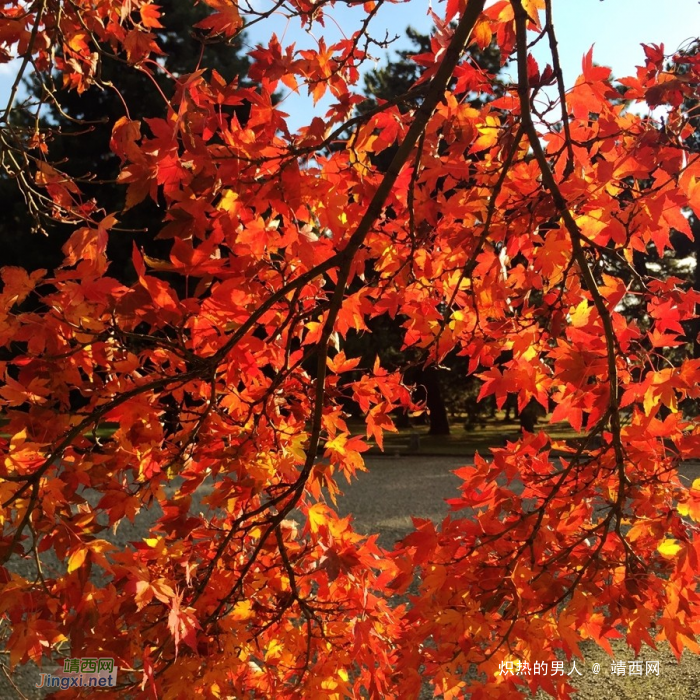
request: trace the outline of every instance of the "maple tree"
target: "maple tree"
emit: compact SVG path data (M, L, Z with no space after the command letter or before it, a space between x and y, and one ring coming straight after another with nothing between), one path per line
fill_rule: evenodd
M33 211L74 226L56 271L2 267L0 334L4 431L1 467L0 609L11 666L54 655L68 644L71 656L112 656L121 673L113 695L153 697L417 697L424 682L442 697L511 698L528 689L569 697L569 677L499 675L501 662L578 655L584 639L608 648L611 639L624 638L637 653L644 642L697 652L700 484L685 485L678 475L679 461L700 456L700 425L678 405L698 396L698 364L683 325L694 318L700 294L675 278L636 272L632 253L669 248L672 233L691 234L685 212L700 213L700 167L685 106L697 99L700 58L648 44L636 75L619 79L627 101L666 109L664 125L624 105L608 69L595 64L589 51L573 87L563 86L550 0L448 1L426 53L415 58L425 70L407 94L360 111L359 69L372 45L371 23L381 3L357 4L362 28L335 44L300 50L274 36L250 52L252 88L205 69L177 76L163 116L132 120L127 109L112 125L111 151L119 158L124 211L103 211L60 163L48 161L40 128L19 130L11 119L19 77L0 122L4 169L18 180ZM404 343L429 367L456 350L501 406L513 394L522 409L533 399L586 436L577 449L533 432L456 472L464 482L444 523L415 520L415 531L387 552L333 510L341 477L355 478L370 437L380 445L397 409L417 409L402 373L353 356L345 340L382 314L401 321ZM68 0L61 2L5 0L0 7L0 58L20 57L20 71L60 72L66 87L82 93L97 81L106 50L123 59L127 68L160 78L159 7L146 0ZM136 282L129 287L110 274L107 244L130 209L150 198L167 206L160 237L173 241L166 259L132 252ZM272 13L230 0L205 0L212 12L196 24L206 41L228 41ZM484 49L493 42L517 63L517 79L495 99L473 107L468 97L496 79L465 57L470 43ZM273 95L280 86L334 99L326 113L293 132ZM146 539L118 547L110 530L152 508L160 514ZM334 4L289 0L274 7L313 30ZM366 436L349 433L343 406L351 398L365 414ZM550 46L550 64L541 68L529 51L536 37ZM36 562L36 576L21 576L7 562L20 556ZM637 318L621 314L620 303L629 296L637 298ZM393 147L391 164L380 171L372 159ZM193 506L193 493L206 487L199 513ZM244 124L235 111L244 102L251 106ZM50 551L60 562L50 568L41 563Z

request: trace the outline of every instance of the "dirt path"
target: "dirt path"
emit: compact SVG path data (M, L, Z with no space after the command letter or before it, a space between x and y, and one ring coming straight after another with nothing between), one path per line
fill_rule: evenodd
M412 530L411 515L440 522L448 512L444 499L456 496L460 480L450 471L469 462L469 458L416 456L396 457L368 457L367 462L369 471L361 474L352 484L346 486L338 504L340 513L353 516L356 529L364 534L379 533L379 543L388 548ZM680 666L667 649L646 649L641 656L642 661L659 661L659 676L612 676L611 671L611 658L600 649L590 646L585 649L585 664L577 663L577 668L584 674L575 680L579 691L575 697L581 700L638 700L645 699L682 700L700 697L700 657L685 653ZM35 689L39 671L30 664L14 673L13 681L24 695L31 700L45 697L44 691ZM139 540L147 534L148 525L159 516L155 512L134 524L124 523L118 530L115 543L122 546L129 541ZM6 678L0 673L0 700L20 698ZM634 660L633 653L622 645L616 645L614 660L628 663ZM14 571L31 576L31 562L12 562ZM700 465L687 465L683 474L691 480L700 476ZM595 663L601 665L597 676L592 670ZM46 664L42 672L52 672ZM7 658L3 655L0 659L4 664ZM571 664L565 664L568 673Z
M357 480L345 488L345 494L339 501L339 511L344 515L353 514L356 530L366 533L380 532L379 542L387 548L412 530L410 514L440 522L449 510L443 499L457 496L456 487L462 482L450 471L469 462L466 458L404 456L400 457L375 457L367 460L369 471L360 475ZM700 697L700 657L686 652L679 665L667 646L656 651L647 647L642 649L642 675L628 675L630 661L635 661L634 653L624 644L613 644L614 658L596 646L591 644L583 646L585 663L577 662L577 669L583 673L579 678L574 672L577 700L688 700ZM682 473L691 482L700 476L700 464L687 464ZM612 660L625 662L626 672L624 676L611 674ZM659 675L646 675L646 661L659 661ZM571 671L571 663L565 662L565 673ZM599 665L598 673L593 673L594 663ZM550 698L545 694L538 694L537 698Z

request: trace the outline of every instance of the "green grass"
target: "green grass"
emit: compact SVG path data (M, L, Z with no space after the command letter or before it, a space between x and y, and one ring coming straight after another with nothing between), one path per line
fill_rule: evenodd
M469 430L464 430L463 419L458 418L451 421L451 434L446 436L429 435L429 425L418 425L408 429L401 429L398 433L385 432L383 453L373 439L366 440L370 446L369 454L383 454L391 456L397 454L423 454L451 456L471 456L477 451L482 454L488 454L490 447L503 447L506 441L515 441L521 434L520 425L515 421L503 421L503 412L498 412L495 418L485 420L483 424L478 424ZM545 431L552 439L572 442L584 436L577 433L564 423L550 424L547 417L539 420L537 429ZM110 438L119 425L111 422L99 425L95 432L97 438ZM352 420L347 422L352 434L365 436L366 432L365 424L359 420ZM419 439L419 450L411 449L411 437L415 433ZM0 430L0 436L7 439L12 436ZM88 431L85 436L91 437L94 431ZM0 426L7 421L0 417Z
M516 441L521 434L521 428L517 421L503 421L503 413L498 413L494 419L486 419L482 425L478 424L469 430L465 430L461 419L451 420L451 435L443 436L428 435L429 425L414 426L410 429L402 429L396 433L384 432L384 455L403 454L425 454L451 456L470 456L477 452L487 455L490 447L503 447L507 441ZM572 442L584 436L571 429L566 423L549 424L548 417L538 420L537 430L544 430L552 439ZM365 427L361 421L350 421L349 426L352 434L365 435ZM419 450L410 449L411 435L417 433L419 437ZM373 439L367 439L371 447L369 454L383 454Z
M100 439L105 438L110 438L120 425L115 422L106 422L99 425L94 431L90 430L85 432L84 435L89 438L95 435ZM5 417L0 417L0 438L9 439L13 436L1 429L10 421Z

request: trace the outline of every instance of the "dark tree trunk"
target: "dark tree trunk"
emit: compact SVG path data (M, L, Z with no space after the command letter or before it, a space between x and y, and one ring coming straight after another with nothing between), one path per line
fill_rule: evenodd
M426 403L429 411L430 425L429 434L434 435L450 435L449 421L440 386L439 377L439 370L433 367L429 367L422 371L420 377L420 382L425 387L426 395Z
M519 419L520 416L518 406L518 402L517 395L509 393L506 398L504 405L505 411L503 422L507 422L511 420L511 409L513 413L512 421L514 421Z
M411 422L410 417L408 411L401 411L396 414L394 422L398 429L409 429L411 426Z
M634 249L633 254L633 261L632 259L633 266L636 272L643 278L648 274L648 271L646 263L648 254Z
M528 403L520 413L519 418L522 429L533 434L536 428L539 410L539 404L533 398Z
M693 245L696 262L693 278L693 291L700 291L700 223L696 219L692 227L692 231L694 236ZM700 334L700 318L694 318L689 323L689 339L693 344L693 359L700 359L700 341L698 337Z

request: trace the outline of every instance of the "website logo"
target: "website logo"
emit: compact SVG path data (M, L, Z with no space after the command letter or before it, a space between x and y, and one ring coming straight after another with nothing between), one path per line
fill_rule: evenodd
M40 682L34 685L38 688L58 688L63 689L88 687L103 688L116 686L118 668L114 663L114 658L94 658L75 658L65 659L63 671L52 674L41 673Z

